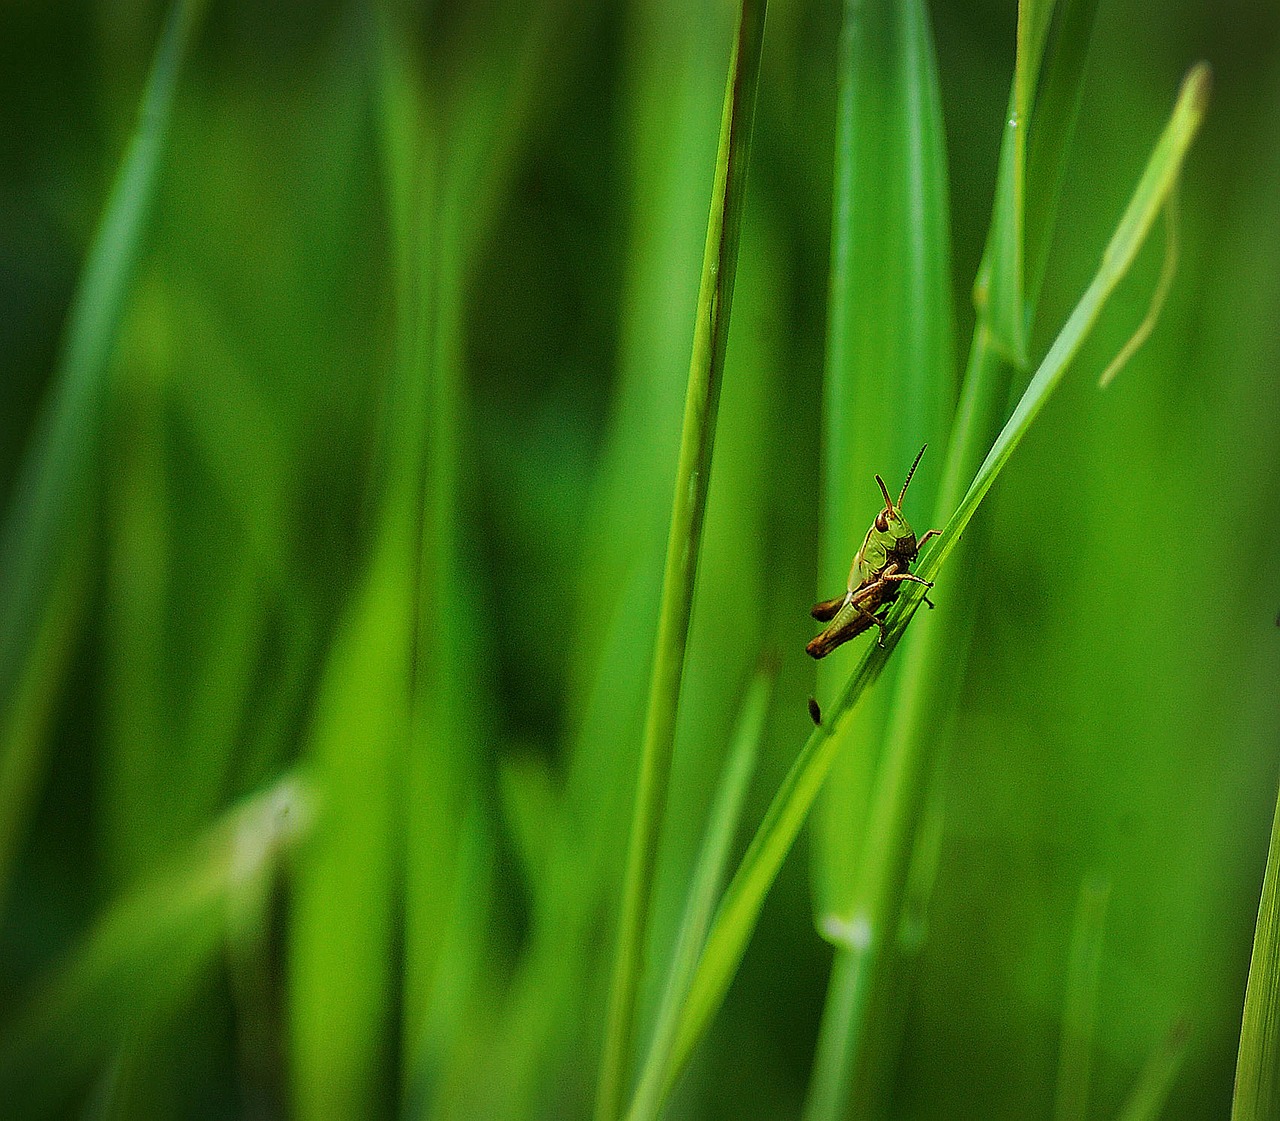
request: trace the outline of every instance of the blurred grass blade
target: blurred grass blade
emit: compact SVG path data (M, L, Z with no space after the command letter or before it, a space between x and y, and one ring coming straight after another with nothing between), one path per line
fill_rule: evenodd
M1054 0L1020 0L1018 7L1017 42L1014 80L1006 123L1007 141L1002 144L991 235L978 277L975 301L983 312L996 345L1019 366L1027 365L1027 325L1025 317L1025 215L1027 140L1042 56L1054 7Z
M11 696L0 709L0 917L4 912L11 872L18 854L39 780L45 737L58 695L58 687L73 651L76 627L89 584L89 550L76 549L64 558L49 593L48 605Z
M705 938L720 893L731 846L738 830L743 804L755 767L776 674L776 667L758 672L743 702L731 748L725 762L695 870L689 886L681 926L656 1021L656 1025L628 1114L629 1121L649 1121L659 1116L672 1084L670 1057L679 1010Z
M1257 919L1245 998L1236 1068L1231 1121L1260 1121L1280 1115L1280 803L1278 799L1272 830Z
M705 251L672 512L662 600L636 794L596 1108L597 1121L611 1121L619 1114L629 1082L636 1001L640 978L641 952L669 776L679 696L710 472L718 400L726 350L764 30L766 0L743 0L729 70Z
M955 403L956 382L945 139L931 30L923 0L883 0L845 5L841 44L823 432L824 507L817 598L826 598L844 587L849 564L880 504L873 475L903 473L924 443L941 448ZM857 852L856 824L865 813L866 757L844 752L826 787L815 849L818 916L847 904ZM884 723L884 686L863 703L847 734L861 743L877 743ZM923 461L911 487L912 510L932 509L941 460L936 455ZM838 686L834 664L818 664L819 700Z
M684 1005L672 1066L678 1072L719 1006L742 957L766 896L831 766L840 728L867 687L878 677L924 597L919 585L911 584L890 610L884 648L870 643L836 702L825 712L823 724L811 733L769 808L719 908ZM1112 291L1130 267L1158 211L1166 199L1202 119L1209 90L1209 70L1201 64L1188 74L1169 122L1156 145L1133 196L1103 256L1101 267L1062 329L937 542L917 570L926 581L936 577L992 484L1077 355ZM901 896L907 861L903 856L903 877L876 876L875 923L867 914L854 915L848 929L851 942L867 947L866 969L881 948L886 934L876 927L882 916L899 913L900 907L890 905Z
M1139 1074L1138 1080L1116 1121L1156 1121L1161 1116L1174 1082L1185 1058L1191 1034L1189 1022L1180 1019L1169 1031L1154 1052L1150 1055Z
M409 495L396 488L384 511L373 556L337 627L319 685L308 750L325 819L298 861L290 919L289 992L291 1040L290 1075L296 1115L304 1121L352 1116L389 1107L393 1089L390 1078L397 885L399 800L408 735L417 527Z
M54 586L65 574L64 554L85 549L84 535L75 533L87 501L105 404L110 366L150 215L179 73L204 6L203 0L177 0L168 13L140 105L137 125L123 159L76 288L48 398L29 442L0 532L0 727L6 735L0 746L6 757L0 768L0 852L14 847L32 788L43 730L13 712L39 634L61 633L69 644L76 615L50 624L44 620L54 598L62 611L75 612L78 597L55 597ZM65 654L48 651L45 671L65 661ZM22 741L8 738L17 721L25 726ZM0 897L4 895L5 863L0 860Z
M285 854L309 830L314 813L311 794L301 781L290 776L241 805L222 819L178 866L146 880L108 908L68 960L19 1012L0 1038L0 1099L14 1109L24 1106L33 1114L42 1114L63 1104L117 1048L179 1008L199 978L216 966L233 917L244 913L239 899L257 897Z
M1106 915L1111 888L1110 882L1087 878L1081 885L1073 926L1064 1002L1054 1115L1055 1121L1083 1121L1088 1115L1088 1101Z

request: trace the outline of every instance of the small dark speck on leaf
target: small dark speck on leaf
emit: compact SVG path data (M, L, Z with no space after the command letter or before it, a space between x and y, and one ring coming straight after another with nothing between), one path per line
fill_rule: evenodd
M808 708L809 714L814 724L820 726L821 724L821 711L818 702L812 696L808 698Z

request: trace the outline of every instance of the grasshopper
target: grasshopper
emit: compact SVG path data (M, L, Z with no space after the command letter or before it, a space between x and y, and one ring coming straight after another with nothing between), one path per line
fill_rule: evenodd
M909 569L924 544L942 531L931 528L918 540L900 510L908 487L927 445L924 446L911 466L896 504L879 474L875 476L886 505L877 515L852 563L845 594L816 604L811 609L812 617L829 625L806 645L806 652L815 659L821 659L838 647L875 625L879 627L879 643L883 648L886 625L884 614L878 612L896 599L902 582L911 581L933 588L932 583L910 573ZM933 607L926 594L925 603Z

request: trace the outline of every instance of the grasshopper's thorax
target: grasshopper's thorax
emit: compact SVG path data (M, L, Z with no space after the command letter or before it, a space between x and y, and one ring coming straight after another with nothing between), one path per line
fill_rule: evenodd
M882 509L874 521L873 532L883 540L883 548L888 563L895 563L904 571L914 562L918 554L918 545L915 533L898 507Z

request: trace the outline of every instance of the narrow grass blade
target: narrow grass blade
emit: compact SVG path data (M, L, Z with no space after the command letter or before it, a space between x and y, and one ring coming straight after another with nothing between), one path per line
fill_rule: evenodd
M1037 81L1054 5L1053 0L1019 0L1015 73L1007 122L1008 138L1001 151L991 235L978 278L975 301L989 326L994 343L1019 366L1027 365L1027 325L1025 317L1025 217L1027 141L1030 128Z
M1280 803L1278 799L1262 887L1243 1012L1231 1117L1233 1121L1260 1121L1280 1115Z
M1110 882L1089 878L1082 883L1074 919L1064 1001L1054 1114L1055 1121L1083 1121L1088 1115L1088 1103L1105 923L1110 893Z
M1146 1061L1124 1107L1118 1116L1117 1121L1158 1121L1186 1055L1191 1035L1190 1023L1183 1020L1176 1023Z
M44 622L67 551L83 550L84 535L75 533L83 515L99 439L110 366L150 216L180 70L204 7L202 0L177 0L170 9L142 98L137 123L88 254L68 316L62 349L46 402L20 468L11 505L0 528L0 727L13 727L21 680ZM7 738L0 746L7 758L0 768L0 838L11 838L24 814L43 730L28 724L23 750L29 757L21 764L7 757L20 746ZM73 620L63 620L53 626L74 629ZM0 866L0 895L5 873Z
M628 1081L645 916L652 887L659 829L663 814L714 440L716 412L727 341L766 10L766 0L743 0L727 83L696 323L651 685L623 893L622 908L596 1109L597 1121L610 1121L620 1113Z
M312 795L304 783L291 776L231 811L177 867L148 879L109 907L64 965L34 995L0 1036L0 1098L10 1107L27 1106L30 1115L42 1114L64 1103L115 1050L177 1008L201 976L216 967L231 917L238 912L240 897L256 895L275 872L280 860L309 830L314 814Z
M844 590L849 564L880 505L874 474L900 478L924 443L941 449L955 402L956 376L945 140L933 45L926 6L918 0L884 0L878 3L846 3L841 41L832 248L823 427L824 510L817 596L822 600ZM828 783L815 840L817 917L846 907L857 856L857 824L865 814L868 756L844 752ZM848 734L861 743L876 744L884 728L884 687L862 704ZM922 462L911 486L910 510L923 512L932 509L942 460L935 452ZM818 668L819 700L838 685L834 666L823 662Z
M889 612L884 648L870 643L839 697L809 738L775 796L719 908L684 1005L675 1049L674 1068L678 1071L719 1006L745 950L765 897L832 764L837 734L866 688L878 677L923 598L923 589L911 584ZM1114 288L1131 265L1144 238L1170 190L1205 112L1209 83L1208 68L1199 65L1187 76L1170 121L1155 147L1140 182L1104 254L1102 265L1049 351L939 539L924 559L918 573L927 581L937 575L1009 457L1064 376ZM866 969L883 945L882 915L898 914L903 875L876 877L875 921L868 915L854 915L850 938L867 946ZM909 847L902 860L904 874Z
M1031 328L1050 253L1064 175L1084 85L1083 78L1099 0L1056 0L1044 50L1041 73L1036 85L1027 143L1024 230L1024 322Z
M745 699L709 818L702 846L688 891L681 927L659 1010L653 1035L638 1082L638 1087L627 1116L630 1121L649 1121L659 1116L673 1081L670 1063L672 1045L680 1007L703 944L722 886L730 849L738 828L743 804L754 770L777 669L761 671L753 681Z

